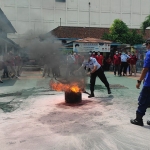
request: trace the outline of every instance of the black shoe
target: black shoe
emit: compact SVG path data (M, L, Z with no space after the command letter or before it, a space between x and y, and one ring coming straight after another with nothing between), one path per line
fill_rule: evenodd
M135 125L144 126L142 117L144 116L139 113L136 113L136 119L131 119L130 122Z
M0 83L3 83L2 79L1 81L0 79Z
M95 97L94 94L90 94L88 97L88 98Z
M111 94L111 90L108 90L108 94Z
M111 94L111 92L110 88L107 88L108 94Z
M148 119L147 124L148 125L150 125L150 121Z
M130 120L131 124L142 126L144 126L143 121L144 120L140 120L140 121L136 119L132 119Z

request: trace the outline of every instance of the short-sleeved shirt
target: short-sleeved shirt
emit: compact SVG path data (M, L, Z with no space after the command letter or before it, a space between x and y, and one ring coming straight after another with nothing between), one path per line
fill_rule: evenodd
M148 52L147 50L146 56L144 62L143 68L149 68L149 69L145 77L144 84L144 86L150 87L150 49Z
M97 61L95 58L90 57L90 61L84 61L82 65L84 67L92 69L95 67L93 66L97 66L97 71L101 66Z
M127 59L130 58L127 54L122 54L121 57L121 62L127 62Z
M101 66L103 63L103 56L101 55L97 55L96 59Z

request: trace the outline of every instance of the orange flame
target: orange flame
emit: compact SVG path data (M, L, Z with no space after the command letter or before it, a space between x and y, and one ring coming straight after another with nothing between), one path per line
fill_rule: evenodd
M65 84L60 83L52 81L50 81L50 86L53 90L60 91L71 91L76 93L81 92L81 88L79 87L77 83Z

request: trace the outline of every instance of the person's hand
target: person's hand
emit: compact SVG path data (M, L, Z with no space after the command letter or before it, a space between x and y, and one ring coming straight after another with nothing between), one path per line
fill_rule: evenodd
M137 83L136 86L137 89L140 89L140 83Z

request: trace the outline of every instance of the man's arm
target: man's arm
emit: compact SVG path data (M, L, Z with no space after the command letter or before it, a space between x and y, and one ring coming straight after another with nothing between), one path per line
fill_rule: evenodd
M97 70L97 66L94 66L94 67L91 71L86 74L89 75L93 73Z
M138 81L139 81L136 86L136 88L138 88L139 90L140 86L140 85L142 81L145 77L149 69L150 68L143 68L139 79Z
M94 73L97 69L97 66L93 66L95 67L90 71L90 73Z

